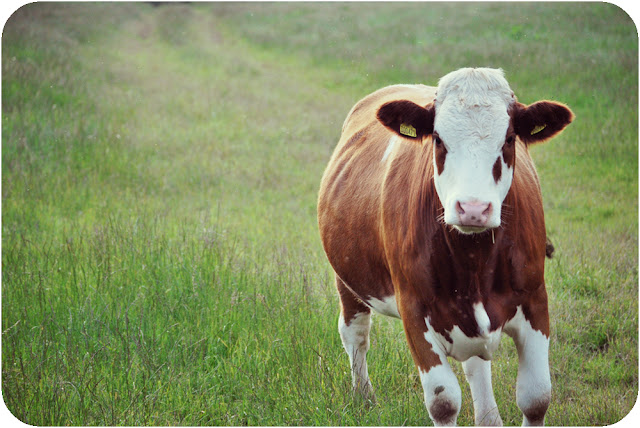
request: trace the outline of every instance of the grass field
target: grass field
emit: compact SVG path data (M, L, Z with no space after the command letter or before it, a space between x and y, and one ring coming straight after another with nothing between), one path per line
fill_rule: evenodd
M602 3L353 3L212 4L82 3L36 3L22 7L7 21L2 38L2 395L8 409L20 420L34 425L429 425L420 384L399 321L375 316L368 363L378 403L370 406L352 397L348 361L337 332L338 302L317 232L315 204L320 177L338 137L344 116L358 99L381 86L400 82L435 84L440 76L462 66L502 67L520 101L529 103L549 97L569 104L577 119L560 137L532 149L542 183L548 231L557 255L546 264L552 323L551 368L554 391L546 422L551 425L607 425L623 419L636 402L638 391L638 38L632 19L614 5ZM494 364L493 385L505 424L521 424L521 415L515 403L517 355L511 340L504 338ZM455 365L463 390L462 426L473 424L471 397L459 365Z

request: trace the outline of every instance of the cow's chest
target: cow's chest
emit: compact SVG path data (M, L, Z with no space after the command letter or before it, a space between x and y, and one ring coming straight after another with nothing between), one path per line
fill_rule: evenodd
M473 306L473 318L478 327L479 334L470 336L464 333L460 327L454 323L452 329L439 332L433 326L429 316L425 318L425 338L435 349L460 361L464 361L473 356L478 356L487 360L492 358L493 354L499 345L502 333L502 327L491 331L489 318L482 304L478 303ZM371 297L362 300L375 311L384 315L400 318L394 296L388 296L380 299Z
M430 323L428 318L425 319L427 329L424 334L427 341L431 344L434 349L437 349L447 356L452 357L459 361L465 361L473 356L477 356L483 359L488 360L492 358L493 354L499 346L502 333L502 328L484 333L486 334L471 337L466 335L458 326L454 325L451 331L448 331L446 335L437 332Z
M446 355L454 358L460 361L464 361L473 356L477 356L487 360L492 358L493 354L499 345L502 332L502 328L500 327L494 330L491 329L491 323L488 315L482 303L478 302L472 306L472 312L466 316L477 328L474 334L465 333L465 331L471 331L467 328L464 332L459 325L453 320L451 328L438 330L433 324L437 324L429 316L425 317L425 338L435 349L439 350Z

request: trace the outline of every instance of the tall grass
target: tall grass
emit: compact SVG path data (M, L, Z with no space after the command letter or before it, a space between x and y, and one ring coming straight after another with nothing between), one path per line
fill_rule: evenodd
M622 419L635 403L638 389L637 128L637 34L631 20L615 6L604 4L479 4L383 3L227 4L55 3L26 5L15 13L4 28L2 45L2 393L9 411L26 423L40 425L422 425L428 423L420 386L398 321L375 317L369 362L378 404L366 404L351 395L348 362L337 333L337 304L330 271L317 236L315 210L317 186L348 109L361 97L380 86L401 82L436 83L439 76L458 67L472 65L503 67L521 102L553 97L570 105L578 118L561 137L532 150L542 180L549 233L558 253L546 266L552 318L551 360L554 396L547 420L552 425L605 425ZM516 351L505 339L494 364L494 386L505 424L518 424L522 418L515 403ZM473 422L471 395L463 383L462 425Z

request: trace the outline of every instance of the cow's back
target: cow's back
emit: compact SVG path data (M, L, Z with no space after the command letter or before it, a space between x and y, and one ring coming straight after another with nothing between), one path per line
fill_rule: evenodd
M379 297L394 294L384 253L381 231L381 207L382 187L388 164L389 151L394 144L415 144L393 134L376 119L376 114L380 106L389 101L401 99L410 100L423 106L432 101L435 95L435 88L422 85L395 85L383 88L365 97L352 108L344 122L341 138L324 173L319 193L318 208L319 228L324 247L330 262L339 277L362 297Z

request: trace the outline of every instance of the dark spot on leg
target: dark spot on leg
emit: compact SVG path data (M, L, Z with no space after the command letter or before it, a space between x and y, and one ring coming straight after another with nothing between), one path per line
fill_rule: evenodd
M435 395L439 395L440 393L444 391L444 387L443 386L439 386L435 388L434 393Z
M446 425L450 425L454 424L459 410L449 399L437 397L433 402L430 407L430 414L433 420L439 424Z
M522 409L523 414L528 420L531 425L540 425L544 424L545 415L549 406L550 400L550 395L547 395L536 400L529 404L526 408Z

